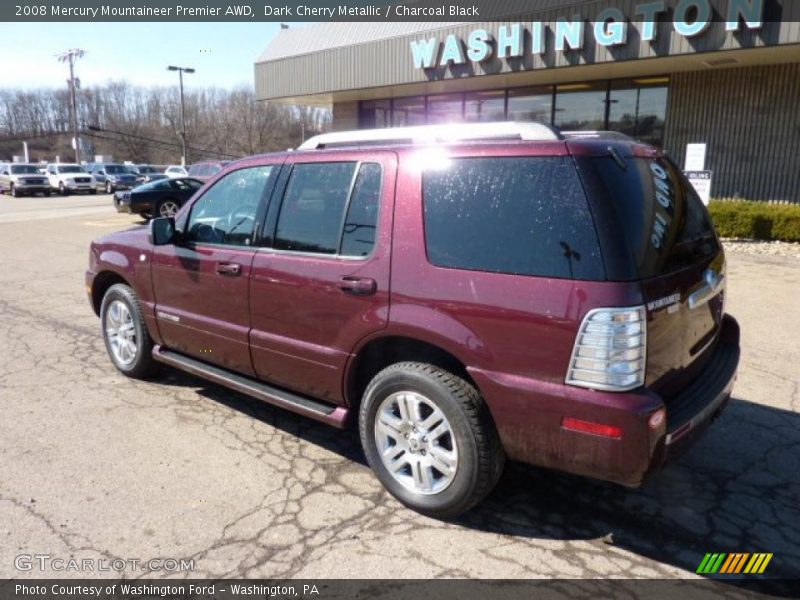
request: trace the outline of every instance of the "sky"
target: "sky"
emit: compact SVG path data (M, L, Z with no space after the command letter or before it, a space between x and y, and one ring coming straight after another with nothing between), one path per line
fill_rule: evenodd
M0 37L0 54L3 58L1 87L29 89L66 86L69 66L59 63L54 55L71 48L82 48L87 54L76 63L76 76L80 78L83 87L105 83L110 80L126 80L137 85L154 86L177 85L178 73L166 71L169 64L196 68L196 73L184 76L185 87L220 87L253 86L253 66L256 59L267 46L280 27L279 23L266 22L238 23L227 22L209 23L22 23L6 24Z

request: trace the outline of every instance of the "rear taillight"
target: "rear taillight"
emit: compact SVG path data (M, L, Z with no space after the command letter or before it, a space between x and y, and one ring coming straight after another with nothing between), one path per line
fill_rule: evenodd
M646 314L644 306L625 308L602 308L589 311L583 320L577 335L566 378L566 384L607 391L623 391L633 389L644 384L646 356Z

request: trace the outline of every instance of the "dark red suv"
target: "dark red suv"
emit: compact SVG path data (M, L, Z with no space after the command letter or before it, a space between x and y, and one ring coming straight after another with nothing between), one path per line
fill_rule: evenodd
M231 163L171 218L155 219L149 227L112 234L92 244L86 283L112 361L123 374L148 377L159 362L340 428L357 414L364 451L377 476L397 499L425 514L448 518L472 507L494 487L506 458L635 486L721 412L731 393L739 358L739 332L736 320L724 314L725 258L705 208L676 166L654 148L602 134L565 135L538 124L489 124L466 128L432 127L325 134L306 142L298 151L258 156Z

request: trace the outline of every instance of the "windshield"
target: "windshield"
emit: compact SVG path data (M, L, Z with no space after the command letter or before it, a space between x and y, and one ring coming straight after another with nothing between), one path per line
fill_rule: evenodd
M13 174L39 174L39 168L33 165L12 165L9 171Z
M106 173L111 174L125 174L130 172L126 168L120 165L106 165L105 168Z
M141 174L147 173L151 174L154 173L158 173L158 171L156 168L149 166L140 166L137 171Z
M83 173L84 171L82 167L76 166L59 166L57 170L61 173Z

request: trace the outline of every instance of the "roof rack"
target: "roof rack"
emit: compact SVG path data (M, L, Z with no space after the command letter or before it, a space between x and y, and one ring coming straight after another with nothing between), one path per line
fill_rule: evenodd
M570 139L579 138L583 138L603 140L610 140L633 141L634 139L626 134L614 131L562 131L561 134L564 138Z
M447 142L471 141L512 140L535 141L553 141L562 139L556 131L547 125L535 122L488 122L486 123L467 123L371 129L327 133L315 136L307 140L299 146L297 150L307 150L362 145L374 145L382 143L409 144L425 144Z

